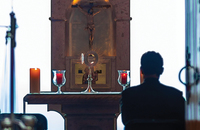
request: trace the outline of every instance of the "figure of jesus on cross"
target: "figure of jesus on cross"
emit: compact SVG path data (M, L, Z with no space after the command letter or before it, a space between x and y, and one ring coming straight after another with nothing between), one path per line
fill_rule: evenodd
M112 7L109 5L94 5L94 2L91 0L89 3L89 5L83 5L85 6L80 5L76 4L78 5L72 5L72 7L76 7L79 8L82 13L87 16L87 27L86 25L85 29L88 30L89 36L89 49L92 50L93 48L94 33L95 29L94 18L94 16L101 12L102 9L106 9ZM94 8L98 8L99 10L96 12L94 12ZM85 8L89 9L86 11L83 9Z

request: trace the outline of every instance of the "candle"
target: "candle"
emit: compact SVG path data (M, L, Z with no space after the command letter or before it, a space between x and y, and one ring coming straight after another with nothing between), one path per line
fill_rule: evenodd
M62 84L62 82L63 74L61 73L56 73L56 78L57 76L56 81L57 79L57 84Z
M144 79L141 69L140 71L140 83L141 85L144 81Z
M121 73L121 84L126 84L127 82L127 73Z
M40 93L40 69L38 68L30 68L30 93Z

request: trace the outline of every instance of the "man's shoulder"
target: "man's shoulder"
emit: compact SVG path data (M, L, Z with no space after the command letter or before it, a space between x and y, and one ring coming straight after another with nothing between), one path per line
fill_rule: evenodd
M170 93L174 95L174 94L177 95L182 95L182 91L181 91L176 88L172 86L165 85L160 83L159 86L157 86L159 90L160 91L167 92L165 93ZM129 94L137 93L141 91L146 91L146 88L148 90L150 89L146 87L149 87L143 84L139 84L141 85L133 86L132 86L123 91L122 94L127 94L131 93Z
M160 85L164 87L162 88L166 91L173 92L174 93L181 94L182 96L182 91L181 91L176 88L172 86L168 86L163 84Z
M132 86L122 91L122 94L134 93L135 92L140 91L141 87L141 85L136 85L138 86Z

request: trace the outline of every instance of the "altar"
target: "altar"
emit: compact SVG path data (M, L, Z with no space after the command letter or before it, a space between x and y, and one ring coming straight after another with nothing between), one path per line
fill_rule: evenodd
M120 112L120 105L121 91L130 84L130 79L130 0L51 0L51 16L49 19L51 23L51 69L53 72L51 76L52 80L51 88L51 92L43 92L37 91L31 92L24 97L24 114L25 112L26 103L31 104L48 104L48 111L56 111L62 115L65 120L65 130L116 130L116 120ZM120 75L125 76L122 78L118 78ZM123 75L118 73L123 71ZM57 91L60 94L56 94ZM35 88L34 84L32 87Z
M56 111L61 114L65 121L65 130L116 130L117 128L117 121L116 123L117 118L120 113L120 107L119 105L121 96L120 92L99 92L94 94L90 93L72 92L65 92L62 94L55 94L55 92L42 92L39 94L27 94L24 98L24 114L26 111L26 103L29 104L47 104L48 106L48 111Z

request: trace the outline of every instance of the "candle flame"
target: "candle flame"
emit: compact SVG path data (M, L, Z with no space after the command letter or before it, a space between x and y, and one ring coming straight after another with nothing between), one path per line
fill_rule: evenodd
M73 0L72 4L74 5L78 3L80 0Z
M34 69L37 70L37 68Z
M81 0L73 0L72 4L74 5L79 4L77 3ZM109 0L104 0L105 2L109 2Z

